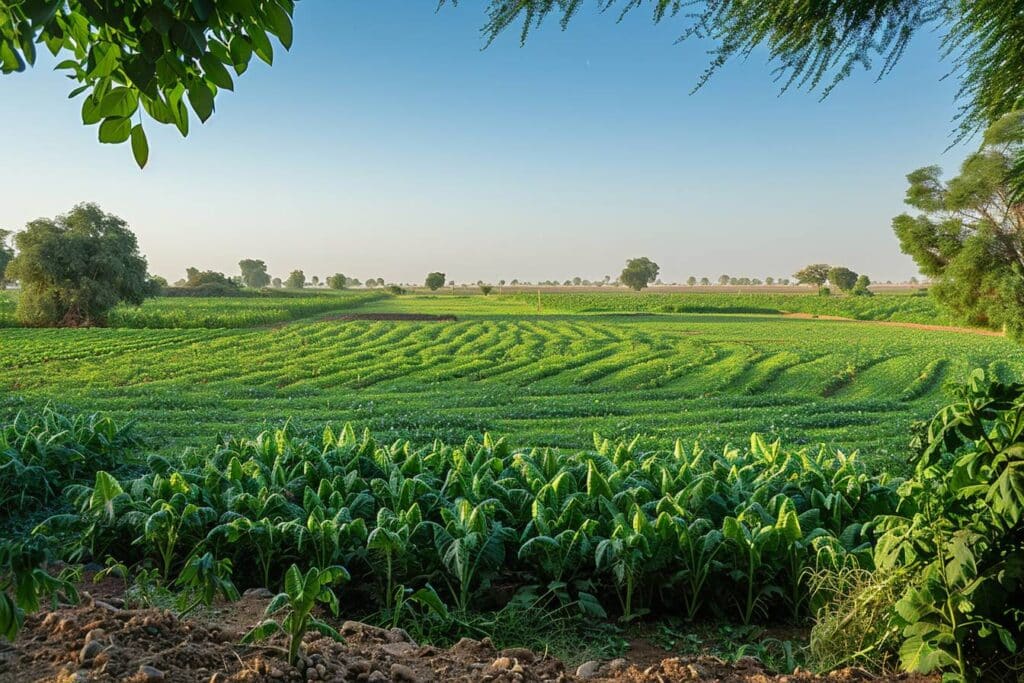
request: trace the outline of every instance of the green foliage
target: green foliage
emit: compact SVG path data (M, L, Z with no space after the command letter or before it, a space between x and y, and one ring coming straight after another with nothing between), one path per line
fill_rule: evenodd
M184 590L186 595L194 595L194 601L183 610L180 616L184 616L200 605L209 606L218 595L229 601L238 600L239 594L231 580L232 570L232 562L228 559L216 560L212 553L207 552L201 555L195 554L187 560L175 583L180 588Z
M294 666L298 659L303 636L312 630L338 640L342 639L335 629L312 614L313 608L319 603L326 604L334 615L338 614L339 602L331 586L340 582L349 580L348 572L344 568L335 566L322 568L312 567L303 575L298 566L293 564L285 574L284 582L285 590L273 598L266 610L266 615L270 617L280 612L285 612L283 619L279 622L272 619L265 620L248 632L243 638L244 643L259 641L281 632L288 638L288 662Z
M121 218L105 213L95 204L78 204L68 213L52 219L38 219L29 223L14 239L19 254L7 265L6 276L20 281L22 289L18 302L17 315L22 324L33 326L89 326L105 324L110 310L119 303L140 304L152 294L146 271L146 259L139 254L136 238Z
M271 282L271 278L267 271L266 263L262 260L244 259L239 262L239 266L241 273L241 279L244 286L252 288L263 288L269 286Z
M347 281L346 276L340 273L333 274L327 278L327 284L330 289L341 290L345 288Z
M445 285L446 274L441 272L430 272L425 279L425 286L432 291L435 291Z
M24 513L53 501L71 484L90 479L98 470L116 468L129 460L139 441L131 424L119 425L108 416L63 414L50 407L46 407L40 411L21 410L8 422L0 424L0 520L14 513Z
M858 274L848 268L841 266L834 266L829 269L827 281L845 293L850 293L854 288L858 281Z
M53 576L45 568L50 557L47 539L34 537L22 542L16 542L5 539L0 541L0 639L14 640L20 630L26 612L34 612L40 608L42 599L49 597L54 604L59 600L76 603L79 596L72 580L64 574Z
M12 247L8 245L8 240L12 233L8 230L0 229L0 290L5 289L7 282L6 269L11 260L14 258L14 251Z
M659 270L659 266L647 257L636 258L628 259L626 264L620 275L620 281L627 286L638 292L656 280Z
M850 293L856 296L874 296L874 293L869 289L870 283L869 276L861 274L858 277Z
M796 272L794 276L798 283L803 284L809 284L817 286L820 290L828 280L831 269L829 265L825 264L811 264Z
M923 273L935 280L931 290L937 300L962 322L1005 329L1014 338L1024 341L1024 214L1020 203L1010 200L1014 167L1024 146L1024 113L1017 112L1004 116L986 131L981 149L963 162L958 176L944 183L941 178L941 170L936 166L921 168L908 175L907 204L923 212L915 217L903 214L893 219L893 226L904 252L913 257Z
M234 290L238 289L238 284L221 272L211 271L201 271L193 266L186 269L186 275L184 287L189 288L219 288L229 290Z
M302 270L293 270L285 281L284 286L290 289L301 289L305 287L306 282L306 278Z
M485 296L489 295L493 290L493 286L485 284L479 286L481 293Z
M956 401L942 410L928 425L921 425L917 443L916 476L901 486L898 513L880 519L879 528L884 532L875 551L875 561L882 570L899 569L909 572L909 589L896 604L892 623L901 630L900 661L905 670L924 673L948 669L956 678L976 680L1013 679L1020 670L1019 650L1024 643L1024 497L1024 385L996 383L977 370L967 384L956 389Z

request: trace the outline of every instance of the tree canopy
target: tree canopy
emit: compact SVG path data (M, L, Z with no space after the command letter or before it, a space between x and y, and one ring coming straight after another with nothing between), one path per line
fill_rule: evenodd
M267 287L271 282L271 278L267 271L267 267L264 261L252 259L244 259L239 262L242 283L247 287L254 288L260 288Z
M285 281L284 286L291 289L301 289L305 287L306 279L303 270L293 270Z
M964 322L1006 328L1016 339L1024 339L1024 204L1011 198L1010 184L1015 162L1024 147L1024 113L1015 113L1002 118L985 132L981 148L962 162L959 175L944 183L939 166L924 167L909 174L906 203L922 212L915 217L904 213L893 220L893 227L902 248L934 282L930 292Z
M429 288L432 292L444 286L446 278L446 274L441 272L431 272L426 277L425 282L425 286Z
M340 273L335 273L327 278L327 286L332 289L337 290L345 289L347 283L347 279L345 275Z
M14 256L14 249L8 244L8 240L11 234L9 230L0 229L0 289L5 288L7 281L6 270L7 266Z
M0 69L4 73L20 72L36 62L36 44L42 45L59 59L58 67L77 83L71 96L83 96L82 117L85 125L98 125L100 142L121 143L130 140L137 162L144 167L149 153L144 126L132 120L140 108L155 122L172 125L187 136L191 116L205 122L214 112L215 98L222 89L233 90L235 77L243 74L254 56L271 65L274 59L273 36L287 49L292 45L294 0L196 0L170 3L153 0L0 0ZM711 0L698 4L676 0L599 0L598 7L623 14L648 7L654 22L680 21L680 39L709 38L717 45L697 88L732 58L749 56L758 47L767 49L783 89L794 86L827 92L859 67L876 70L880 78L892 70L917 32L937 29L943 36L943 51L960 83L960 132L966 136L1019 107L1024 95L1024 25L1020 20L1023 0L844 0L840 3L781 0ZM488 0L484 34L489 44L508 29L518 26L521 42L550 15L556 15L564 29L581 8L581 0ZM1024 157L1020 158L1017 177L1024 178ZM458 0L441 0L439 5L456 4Z
M7 275L21 282L22 292L18 300L16 315L23 324L34 326L92 326L105 324L109 311L120 302L139 304L154 292L147 275L147 261L139 252L136 238L122 219L103 212L96 204L79 204L68 213L52 219L42 218L28 223L25 230L15 234L14 241L18 253L7 266Z
M858 280L858 274L846 267L842 266L834 266L829 269L827 280L844 293L852 292Z
M801 284L811 284L816 286L820 289L828 280L831 267L827 264L810 264L794 274L794 278Z
M639 291L646 287L656 279L660 269L658 265L647 257L642 257L638 258L633 258L628 260L619 278L622 283L637 291Z

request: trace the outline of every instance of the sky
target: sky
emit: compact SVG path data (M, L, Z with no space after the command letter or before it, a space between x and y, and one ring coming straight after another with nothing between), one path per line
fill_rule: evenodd
M635 11L619 24L615 13L582 12L564 33L552 19L521 47L515 30L483 50L484 3L476 0L435 11L434 0L304 0L297 4L294 46L289 53L277 47L273 68L257 63L217 100L217 113L183 140L174 129L149 122L150 165L139 171L127 145L101 145L80 119L80 100L66 99L73 85L42 56L35 69L0 78L0 226L20 230L29 219L58 214L89 200L129 222L154 273L176 281L188 266L234 273L241 258L262 258L275 276L300 267L305 273L416 282L435 269L461 282L615 277L628 257L648 256L658 263L665 282L704 276L786 277L810 261L846 265L877 280L904 280L917 272L892 233L891 218L904 210L905 173L934 162L953 172L972 143L947 150L954 125L956 83L939 57L938 35L920 34L894 72L878 83L873 73L858 72L822 102L818 93L781 92L763 52L729 64L698 92L690 93L708 62L708 42L676 43L682 20L653 24L645 11Z

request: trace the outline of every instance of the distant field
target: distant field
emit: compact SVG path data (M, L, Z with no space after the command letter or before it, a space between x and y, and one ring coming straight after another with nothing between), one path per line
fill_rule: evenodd
M288 419L307 427L351 420L385 435L457 441L486 430L510 436L516 444L578 447L590 443L594 430L608 436L644 434L649 444L698 439L713 445L745 442L753 430L796 444L829 443L844 449L859 449L880 468L898 468L912 419L928 416L941 402L943 382L962 379L972 367L987 367L1005 379L1024 375L1024 349L1002 338L827 320L793 319L771 314L661 312L666 306L686 308L694 297L729 310L754 305L748 295L546 295L538 315L535 295L465 296L441 294L375 299L338 295L334 311L364 315L404 313L455 314L455 322L416 322L385 320L318 320L328 310L320 294L285 314L310 320L272 326L250 299L157 300L139 310L162 324L190 315L221 329L162 329L2 330L0 388L9 403L54 401L136 419L152 448L166 452L211 441L218 433L250 434ZM882 320L921 314L929 299L877 296L868 301ZM228 330L231 321L254 326ZM891 299L909 301L904 309Z

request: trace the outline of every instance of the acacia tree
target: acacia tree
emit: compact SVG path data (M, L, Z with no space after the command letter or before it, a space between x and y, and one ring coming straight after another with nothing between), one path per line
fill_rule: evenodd
M13 236L18 252L6 268L7 275L21 282L22 292L18 301L16 315L23 324L34 326L90 326L105 325L110 310L119 303L139 304L154 292L147 275L147 261L139 252L136 238L125 221L116 216L104 213L96 204L84 203L76 206L70 211L53 219L38 219L28 223L26 229Z
M830 266L826 264L810 264L793 275L799 284L811 284L817 286L820 292L829 277Z
M830 283L845 293L851 292L858 280L858 274L848 268L841 266L835 266L828 270L827 280Z
M246 287L255 288L261 288L266 287L270 284L271 279L267 271L267 267L264 261L252 259L244 259L239 262L242 282Z
M933 279L932 294L962 322L1004 328L1015 338L1024 341L1024 204L1012 199L1010 183L1014 165L1024 147L1024 113L1014 113L1003 118L985 132L981 148L962 163L959 175L946 182L941 179L941 169L936 166L921 168L908 175L907 204L921 211L916 217L904 213L893 220L893 227L903 251L913 257L922 273Z
M446 274L441 272L431 272L426 277L424 285L432 291L435 291L441 287L444 286L446 278Z
M626 264L620 275L620 281L636 291L640 291L656 280L659 270L659 266L647 257L640 257L627 260Z
M301 289L305 287L306 279L303 270L293 270L285 281L285 287L292 289Z

